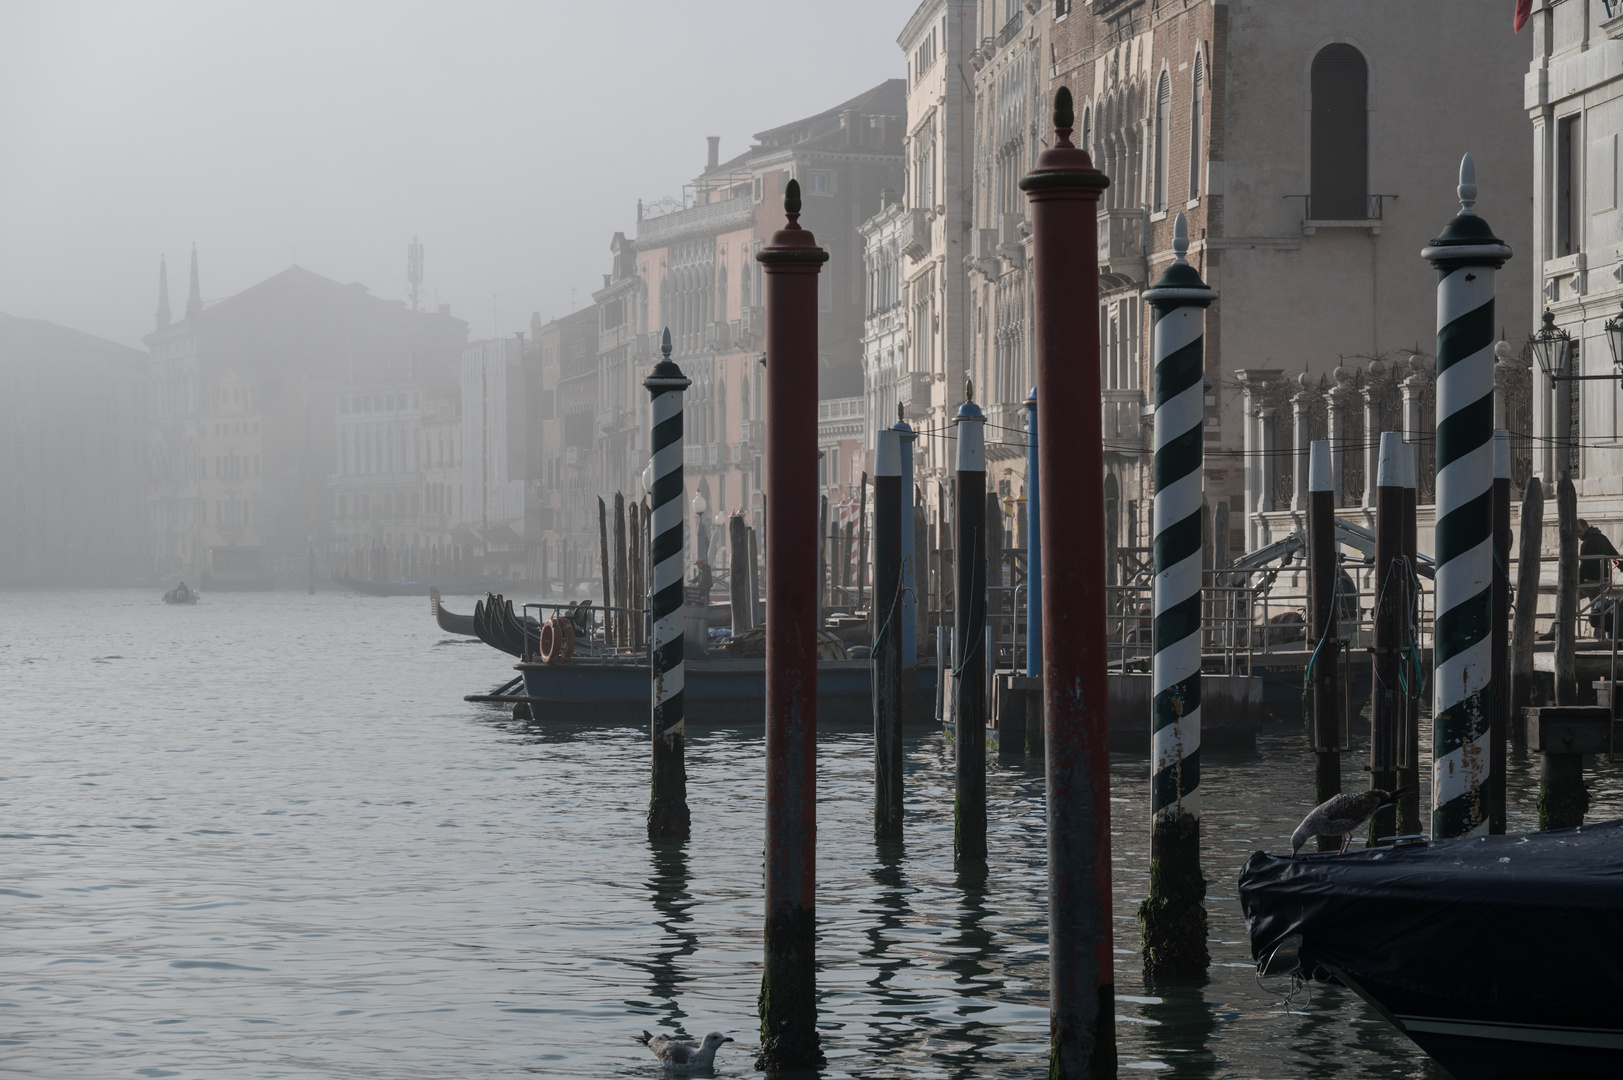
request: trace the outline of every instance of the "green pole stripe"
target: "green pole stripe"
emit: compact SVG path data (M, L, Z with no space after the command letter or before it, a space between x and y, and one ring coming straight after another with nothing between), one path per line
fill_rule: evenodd
M1493 426L1493 392L1459 408L1439 421L1436 427L1436 468L1439 473L1450 464L1491 441Z
M1177 804L1179 800L1194 793L1199 786L1200 772L1199 747L1197 747L1174 764L1157 772L1152 779L1152 808L1156 810Z
M1192 472L1198 471L1202 464L1202 446L1203 430L1201 426L1194 426L1171 439L1155 452L1153 463L1153 476L1154 490L1158 492Z
M1467 742L1479 739L1490 730L1491 721L1489 705L1486 694L1478 693L1450 705L1440 716L1438 722L1442 725L1434 742L1433 752L1435 757L1442 757L1458 749Z
M1491 624L1491 592L1485 589L1453 607L1436 615L1434 637L1434 670L1443 666L1447 661L1488 637Z
M1158 408L1203 379L1203 338L1198 336L1193 340L1157 362L1154 373L1154 404Z
M656 511L668 503L680 499L683 492L683 475L681 469L676 469L654 478L652 493L652 506Z
M1438 566L1445 565L1489 539L1492 529L1492 493L1490 489L1447 512L1438 520L1435 531L1435 559Z
M680 410L660 423L653 425L651 435L651 447L656 452L675 442L681 441L683 434L683 412Z
M1201 705L1201 675L1197 672L1157 693L1152 703L1152 732L1156 732L1188 715Z
M1461 315L1438 331L1436 371L1439 376L1455 363L1466 358L1491 345L1494 338L1494 303L1491 296L1483 305Z
M1169 607L1154 617L1152 627L1153 649L1157 653L1168 646L1183 640L1200 630L1201 596L1197 593Z
M680 609L683 605L684 599L682 582L677 581L653 593L652 601L652 611L656 621Z
M1180 521L1165 526L1153 537L1152 564L1157 573L1166 570L1201 550L1201 511L1198 509Z
M655 535L652 544L652 566L657 567L668 559L679 557L682 552L682 527L679 522L677 526Z
M1486 819L1485 787L1467 792L1433 809L1433 831L1439 837L1453 837L1464 836Z

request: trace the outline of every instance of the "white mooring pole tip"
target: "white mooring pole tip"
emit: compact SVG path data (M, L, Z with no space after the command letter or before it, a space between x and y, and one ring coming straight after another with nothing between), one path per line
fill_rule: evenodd
M1180 211L1177 215L1174 222L1173 248L1176 262L1185 263L1189 245L1187 221L1185 213Z
M1462 158L1459 171L1459 183L1457 191L1461 206L1460 215L1475 215L1474 204L1477 197L1477 189L1474 163L1471 153L1465 153Z

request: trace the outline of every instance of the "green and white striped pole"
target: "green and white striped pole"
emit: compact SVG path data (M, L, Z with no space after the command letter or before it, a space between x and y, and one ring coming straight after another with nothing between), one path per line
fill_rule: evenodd
M685 798L685 744L683 591L685 572L683 533L684 497L683 454L683 391L692 384L670 357L672 344L668 327L662 339L662 356L643 383L651 394L652 514L651 664L652 674L652 769L648 829L650 839L687 839L690 829L690 814Z
M1513 253L1474 210L1477 191L1472 158L1467 153L1461 161L1458 192L1462 210L1422 254L1438 271L1436 421L1436 483L1432 834L1438 838L1487 833L1489 825L1488 785L1491 763L1491 635L1492 549L1494 273Z
M1187 261L1187 221L1181 212L1174 222L1174 261L1144 298L1153 308L1154 480L1153 523L1152 791L1151 873L1149 894L1140 909L1145 977L1185 978L1204 974L1208 963L1204 881L1199 862L1199 789L1201 726L1201 621L1204 393L1204 311L1218 296Z

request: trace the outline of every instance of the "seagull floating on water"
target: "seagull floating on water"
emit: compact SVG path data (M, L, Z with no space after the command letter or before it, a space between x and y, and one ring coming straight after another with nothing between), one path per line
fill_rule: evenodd
M1373 788L1362 792L1346 792L1334 796L1310 812L1296 829L1292 837L1292 858L1312 836L1342 836L1341 854L1346 852L1352 835L1378 811L1392 805L1406 789L1385 790Z
M735 1040L718 1031L709 1032L700 1043L679 1040L665 1035L655 1035L645 1030L635 1040L648 1047L654 1055L667 1069L680 1070L709 1069L713 1066L715 1054L721 1045Z

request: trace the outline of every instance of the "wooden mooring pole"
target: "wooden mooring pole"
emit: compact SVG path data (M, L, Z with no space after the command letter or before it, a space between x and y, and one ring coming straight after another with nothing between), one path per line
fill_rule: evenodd
M1066 423L1044 425L1040 432L1043 549L1067 555L1044 570L1042 598L1050 977L1050 1080L1116 1075L1109 784L1105 540L1101 527L1104 503L1098 305L1097 206L1108 179L1070 139L1074 116L1070 90L1061 86L1054 96L1055 138L1020 185L1031 205L1033 312L1038 398Z
M1404 446L1402 548L1409 588L1406 597L1404 632L1405 688L1398 778L1402 790L1396 806L1396 832L1400 835L1419 835L1425 831L1421 811L1419 787L1420 735L1420 715L1425 673L1418 649L1420 618L1420 591L1417 586L1418 546L1417 502L1418 498L1419 446L1408 441Z
M876 840L891 841L903 838L903 627L901 619L903 539L902 451L900 433L887 427L877 433L872 544L874 559L874 600L871 616L873 629L874 791L874 831Z
M1536 475L1528 479L1522 499L1517 548L1518 566L1512 641L1511 691L1514 722L1511 726L1511 741L1519 750L1525 743L1524 727L1520 721L1521 710L1534 703L1534 659L1539 592L1544 501L1541 483Z
M1143 299L1152 306L1152 384L1156 421L1154 429L1152 539L1154 579L1152 638L1151 792L1150 882L1139 913L1145 980L1203 978L1208 967L1206 889L1199 858L1202 715L1201 626L1204 445L1206 402L1204 368L1204 312L1217 296L1186 258L1189 245L1185 215L1180 212L1174 221L1173 261Z
M730 563L729 574L729 593L732 634L736 636L752 628L752 599L749 594L749 559L747 527L741 514L733 514L728 521Z
M1041 679L1043 661L1042 644L1043 636L1042 601L1043 585L1041 537L1040 458L1038 440L1038 411L1037 388L1033 385L1024 404L1027 411L1027 592L1025 677L1029 680ZM1025 751L1039 758L1043 755L1043 696L1040 688L1028 688L1025 692Z
M1381 434L1376 493L1375 598L1372 659L1370 787L1383 790L1395 790L1405 723L1407 693L1402 681L1404 635L1403 626L1408 610L1409 571L1403 550L1404 470L1402 432L1390 431ZM1369 822L1368 845L1373 847L1378 840L1395 835L1396 811L1390 806L1376 812Z
M652 763L647 829L651 840L686 840L690 832L690 813L686 801L685 745L684 588L685 580L683 436L683 392L691 383L671 359L671 337L667 327L662 338L662 356L643 383L651 395L652 514L651 543L652 575L651 721Z
M955 863L961 868L986 861L986 654L988 540L986 514L985 416L974 401L972 385L966 385L964 402L954 416L956 440L955 502L954 513L958 559L954 609L955 633L959 653L953 682L955 698L954 761L955 771L954 838Z
M1553 661L1555 701L1557 705L1578 705L1578 687L1576 675L1576 627L1578 616L1579 541L1576 530L1577 513L1575 488L1568 472L1562 468L1557 483L1558 546L1557 551L1557 588Z
M1508 568L1511 540L1510 514L1511 488L1509 431L1497 428L1493 437L1493 537L1494 557L1491 606L1492 678L1492 709L1490 739L1491 766L1485 792L1488 809L1488 832L1500 836L1506 830L1506 737L1512 716L1510 691L1509 646L1510 590Z
M1311 442L1309 469L1308 542L1311 616L1310 625L1317 640L1310 660L1313 746L1316 755L1315 804L1321 804L1340 792L1341 694L1339 663L1339 588L1340 572L1335 534L1335 494L1333 486L1331 445L1326 439ZM1319 851L1339 849L1339 838L1318 837Z
M605 641L609 644L613 644L613 622L609 608L613 606L612 591L612 565L609 554L607 506L603 497L598 495L598 518L600 538L600 574L604 607L603 622Z
M758 1004L761 1026L757 1068L771 1070L806 1069L824 1064L817 1027L815 959L818 510L817 469L818 273L829 255L799 223L801 196L798 181L789 180L785 194L786 224L755 257L764 265L766 323L766 554L768 577L765 744L766 778L764 970Z

